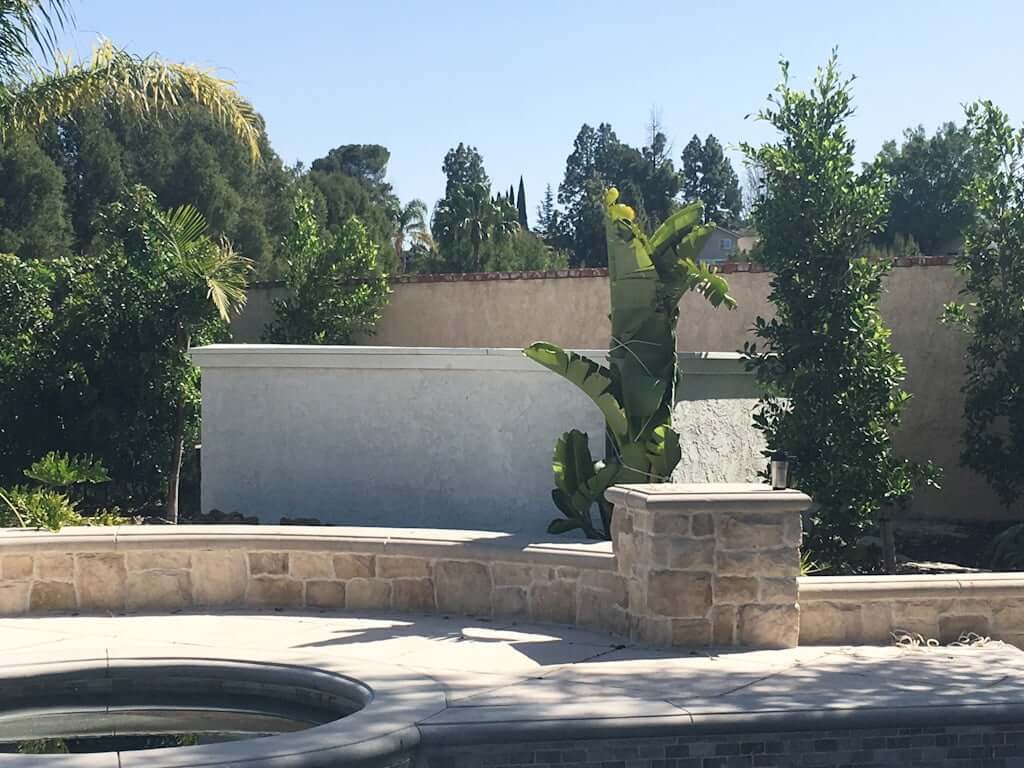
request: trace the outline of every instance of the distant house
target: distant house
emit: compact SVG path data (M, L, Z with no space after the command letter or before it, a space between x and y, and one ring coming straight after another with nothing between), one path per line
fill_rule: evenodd
M739 252L740 235L733 231L720 227L715 227L712 235L705 244L698 257L698 261L706 263L717 263L734 260Z

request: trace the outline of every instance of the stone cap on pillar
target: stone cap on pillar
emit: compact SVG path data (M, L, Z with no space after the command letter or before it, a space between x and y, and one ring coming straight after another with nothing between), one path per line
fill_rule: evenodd
M728 510L733 507L747 511L770 512L790 512L803 511L811 505L811 499L805 494L794 489L774 490L768 484L746 483L662 483L650 484L616 485L605 491L605 498L616 507L626 507L637 510L649 510L686 507L690 511Z

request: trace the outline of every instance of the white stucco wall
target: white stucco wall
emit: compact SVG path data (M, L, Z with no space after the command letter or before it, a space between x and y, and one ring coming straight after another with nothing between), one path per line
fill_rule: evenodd
M556 513L550 499L552 446L561 432L574 427L589 432L594 456L603 456L603 422L595 406L574 386L510 349L216 345L192 350L193 358L202 370L202 508L255 515L265 522L276 522L282 517L313 517L336 524L450 528L540 533ZM695 355L682 353L683 376L676 413L685 458L676 474L682 479L738 481L751 479L761 462L759 436L750 426L750 410L757 396L753 381L733 354Z

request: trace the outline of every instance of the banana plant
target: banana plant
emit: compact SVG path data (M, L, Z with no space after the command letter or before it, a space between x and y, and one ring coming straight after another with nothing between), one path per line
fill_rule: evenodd
M607 366L547 342L537 342L523 349L526 356L577 385L599 407L606 424L606 459L596 462L590 453L587 434L574 429L562 435L554 448L553 467L555 486L551 496L562 516L549 524L550 534L581 530L588 538L610 539L612 511L603 494L613 484L666 482L681 458L678 434L672 429L671 418L677 379L676 338L680 299L685 292L697 291L714 306L735 307L724 278L696 259L715 226L702 224L702 204L690 204L673 214L648 238L636 223L633 209L618 202L619 192L613 188L606 191L604 203L611 305L611 336Z

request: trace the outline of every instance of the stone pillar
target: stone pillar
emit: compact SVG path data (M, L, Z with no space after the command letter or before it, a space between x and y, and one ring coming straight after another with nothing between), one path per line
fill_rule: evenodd
M615 506L612 535L618 570L628 580L630 637L634 640L664 646L737 646L777 648L796 647L799 634L799 608L797 601L801 512L811 504L808 496L793 490L774 491L764 484L658 484L614 486L605 496Z

